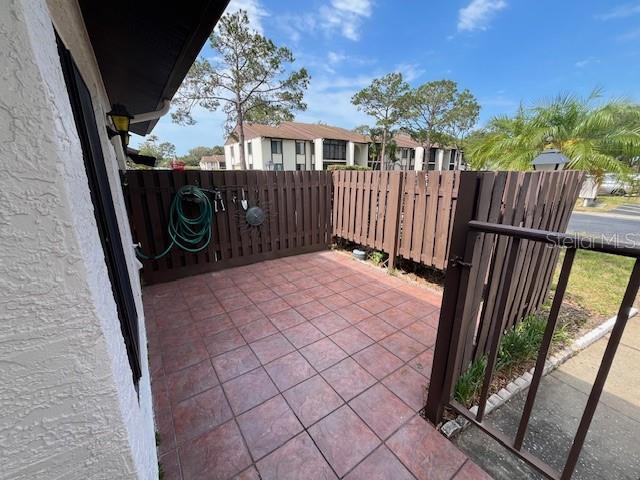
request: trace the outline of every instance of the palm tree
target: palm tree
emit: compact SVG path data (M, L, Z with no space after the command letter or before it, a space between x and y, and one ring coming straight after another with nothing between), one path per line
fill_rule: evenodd
M597 90L585 98L569 95L562 95L540 105L527 109L521 105L513 117L503 116L494 117L485 129L472 136L469 140L465 152L472 167L478 169L492 169L525 170L531 169L533 159L545 148L557 148L571 160L567 168L585 171L594 176L598 184L606 172L624 175L629 171L629 163L640 154L640 106L623 100L616 100L600 105L596 104L602 93Z

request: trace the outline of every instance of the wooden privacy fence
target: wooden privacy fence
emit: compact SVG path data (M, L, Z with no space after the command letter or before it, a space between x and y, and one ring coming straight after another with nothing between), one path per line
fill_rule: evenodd
M398 172L339 171L334 173L333 235L337 236L389 254L390 265L394 264L397 255L438 269L445 269L449 242L458 194L458 185L461 171Z
M465 307L466 323L463 360L458 367L458 372L486 353L488 332L499 317L505 328L512 326L525 316L539 308L545 299L557 259L557 250L527 241L520 242L514 265L516 281L510 286L506 311L500 316L495 306L500 279L506 267L505 260L512 248L508 238L496 239L495 235L482 235L474 247L472 260L465 261L461 253L450 256L450 249L455 240L452 226L467 214L472 216L465 221L475 220L561 232L565 230L583 178L581 173L572 171L560 172L379 172L341 171L334 173L333 234L338 236L388 253L391 266L397 255L441 270L459 263L473 265L471 282Z
M640 288L640 248L634 245L562 233L582 182L582 174L573 171L490 178L461 177L461 188L479 193L479 200L474 204L461 197L454 225L450 255L453 262L446 275L444 293L425 414L432 423L437 424L442 420L444 408L448 406L549 479L568 480L573 476L629 318L631 310ZM533 451L524 448L534 407L576 255L579 250L629 257L635 261L596 375L564 464L561 470L547 463ZM549 309L532 376L518 425L513 435L496 429L485 417L497 366L501 340L515 308L522 315L532 310L540 294L542 299L552 276L546 273L554 266L560 247L565 252L554 295ZM456 380L475 351L476 357L481 348L485 356L486 364L475 412L454 399ZM501 197L509 199L498 215L492 215L494 200ZM532 302L523 303L518 300L528 295ZM478 283L486 285L484 289L478 290Z
M265 171L194 171L130 170L124 175L123 182L130 223L134 239L141 244L143 252L148 255L158 255L169 243L167 228L169 208L175 193L184 185L194 185L220 192L221 200L213 219L212 238L207 248L199 253L189 253L175 247L163 258L156 260L143 260L143 279L150 284L205 272L284 256L309 252L326 248L331 241L331 202L332 184L331 173L322 171L269 172ZM245 219L245 213L241 206L243 190L249 206L261 206L267 213L266 221L258 228L249 226Z
M463 172L459 187L465 193L459 196L451 240L449 263L441 312L440 325L451 324L456 316L460 316L461 331L457 334L460 342L459 353L454 370L455 379L473 362L486 354L489 349L490 332L497 331L502 332L539 308L545 300L554 272L559 250L555 247L524 239L514 242L512 238L469 230L468 221L476 221L556 232L565 232L583 179L582 172L566 171L562 172ZM504 279L507 274L512 278L505 287ZM451 286L463 282L465 287ZM504 305L497 301L505 297Z
M559 249L526 240L518 241L511 265L506 259L510 258L514 245L512 239L491 234L472 234L476 238L470 258L469 279L470 283L465 301L466 330L463 334L464 350L458 372L468 367L470 363L486 354L489 348L488 339L493 323L501 322L500 332L513 326L523 318L539 309L544 302L555 271ZM484 173L478 176L476 199L473 206L473 220L558 232L565 232L583 180L583 173L574 171L560 172L516 172ZM504 287L501 282L507 270L512 268L513 279L506 292L507 300L504 311L500 310L497 301Z

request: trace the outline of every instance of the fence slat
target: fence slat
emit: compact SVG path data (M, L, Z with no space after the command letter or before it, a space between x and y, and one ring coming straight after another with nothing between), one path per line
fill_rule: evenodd
M166 226L169 220L169 210L173 194L180 188L175 186L173 171L166 175L162 175L158 172L153 171L152 173L157 177L158 184L161 189L161 207L156 206L161 213L161 224L165 226L163 230L165 237L165 246L169 244L170 239L167 232ZM171 268L179 268L184 266L183 257L181 253L174 248L168 254L168 260L171 264ZM145 178L145 188L147 185L147 179L151 182L154 176L149 176ZM150 212L154 208L153 204L149 204ZM149 187L153 189L153 183L149 183ZM159 249L155 254L159 254L163 250Z
M418 172L408 172L405 179L403 193L404 199L404 203L402 223L402 232L399 233L401 240L399 254L406 258L410 258L412 234L413 230L413 219L415 211L414 205L415 203L415 192L416 182L419 176Z
M427 183L430 177L429 175L420 173L417 188L417 199L414 203L415 208L414 219L414 224L412 234L410 257L413 261L421 262L422 257L424 233L425 229L424 226L427 210L427 200L428 196L427 189Z
M433 265L433 255L435 243L435 236L437 221L439 196L441 177L440 173L431 170L428 174L428 179L427 186L428 192L426 217L425 217L422 249L420 257L422 262L427 265Z
M435 234L433 259L432 264L440 269L444 269L446 262L446 254L449 237L451 206L454 183L454 172L444 172L442 175L442 180L438 195L439 199L438 204L436 225Z
M378 194L379 184L381 176L380 174L373 175L373 182L371 186L370 195L369 225L367 242L366 245L369 246L375 246L375 234L377 225L378 211Z
M388 172L382 172L381 175L378 194L378 202L377 220L375 241L374 243L376 249L383 250L384 248L384 226L387 219L386 215L387 211L388 185L390 173Z

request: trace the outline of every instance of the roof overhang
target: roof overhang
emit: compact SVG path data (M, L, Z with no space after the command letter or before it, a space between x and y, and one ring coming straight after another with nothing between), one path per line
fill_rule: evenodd
M190 0L186 2L163 2L144 0L133 1L115 0L107 2L97 2L90 0L79 0L84 20L111 104L123 104L132 115L160 110L164 100L173 97L230 0ZM149 133L158 121L154 120L131 125L131 132L143 135Z

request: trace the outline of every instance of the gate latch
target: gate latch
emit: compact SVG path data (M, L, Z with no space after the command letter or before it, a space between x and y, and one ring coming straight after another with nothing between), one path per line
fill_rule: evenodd
M461 267L470 268L472 267L472 263L468 262L464 262L461 257L456 256L456 257L451 258L449 262L451 267L459 266Z

